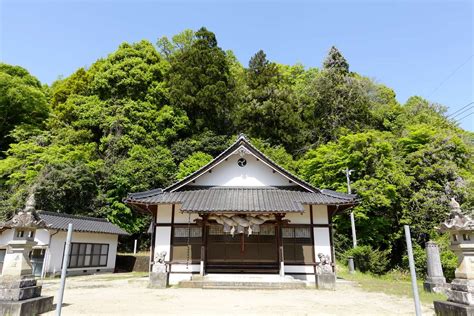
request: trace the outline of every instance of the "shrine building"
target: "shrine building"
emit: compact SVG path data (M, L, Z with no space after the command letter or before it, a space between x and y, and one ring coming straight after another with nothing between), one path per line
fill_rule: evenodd
M357 204L356 196L317 188L298 178L272 161L250 143L245 136L239 136L236 142L206 165L190 175L166 188L129 194L123 201L135 209L152 214L153 220L151 227L151 263L161 253L166 252L165 260L169 265L169 283L175 284L183 280L189 280L193 274L224 273L234 274L245 273L262 273L288 275L311 282L315 282L315 275L321 254L329 258L334 270L334 253L332 233L332 216Z

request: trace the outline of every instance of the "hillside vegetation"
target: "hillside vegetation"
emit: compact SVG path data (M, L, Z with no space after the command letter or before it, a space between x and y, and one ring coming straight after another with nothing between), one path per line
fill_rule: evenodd
M346 192L345 168L354 169L351 188L362 198L355 210L359 243L389 252L392 266L401 263L404 252L402 224L411 224L414 239L421 245L430 238L437 238L434 228L446 215L450 198L455 197L466 210L474 205L473 166L473 135L445 117L445 107L416 96L410 97L404 105L398 102L392 89L350 70L349 63L335 47L331 47L320 68L307 68L302 65L284 65L269 61L263 51L258 51L245 66L239 63L232 52L221 49L213 33L202 27L198 32L187 30L169 39L163 36L154 44L148 41L121 44L116 51L50 86L43 85L22 67L0 64L0 215L4 219L23 207L26 195L34 188L39 209L104 217L146 241L149 218L134 212L121 201L128 193L166 186L200 167L227 147L242 132L249 136L258 147L275 161L317 187ZM335 219L337 248L340 252L350 247L350 224L347 213Z

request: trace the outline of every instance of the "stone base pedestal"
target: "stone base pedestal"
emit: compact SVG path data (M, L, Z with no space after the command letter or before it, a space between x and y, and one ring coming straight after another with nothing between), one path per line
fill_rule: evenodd
M450 288L446 289L446 294L449 302L453 302L467 305L474 306L474 280L460 279L454 279L451 283Z
M444 277L427 277L423 285L425 291L430 292L441 293L445 293L446 289L446 281Z
M467 305L453 302L445 301L447 302L438 301L434 301L435 314L438 316L474 316L474 306Z
M151 288L167 288L168 282L168 273L164 272L151 272L149 278L149 283L148 287Z
M33 276L29 275L24 276L6 276L0 277L0 315L18 316L35 315L53 310L53 296L41 297L42 286L38 285Z
M53 310L53 296L42 296L19 301L6 301L0 300L0 315L17 316L27 316L36 315L48 312Z
M335 290L336 282L336 277L334 273L322 273L320 274L316 274L315 277L315 281L316 287L317 289L326 290Z

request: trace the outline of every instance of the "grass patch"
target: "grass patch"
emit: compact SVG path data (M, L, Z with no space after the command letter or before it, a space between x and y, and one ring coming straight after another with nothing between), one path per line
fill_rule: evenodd
M348 273L348 268L339 266L337 268L337 273L338 277L351 281L357 282L363 290L371 292L381 292L386 294L412 298L413 297L411 285L410 274L398 271L393 271L381 276L375 276L375 275L358 272L351 274ZM446 296L442 294L432 293L425 292L423 288L423 282L418 279L418 290L421 302L428 305L432 305L434 300L446 301Z

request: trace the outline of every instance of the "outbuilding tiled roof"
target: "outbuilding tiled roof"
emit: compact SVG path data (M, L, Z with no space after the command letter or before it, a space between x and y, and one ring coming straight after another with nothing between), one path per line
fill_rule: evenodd
M51 212L43 211L39 211L38 214L40 218L46 222L50 229L67 230L69 222L73 224L73 231L78 232L86 232L101 233L121 235L128 235L128 233L119 227L114 224L109 222L105 219L101 218L88 217L82 216L77 216L68 214Z
M310 192L299 190L292 190L288 188L268 187L188 187L188 190L171 192L165 192L162 190L153 190L129 195L125 201L127 203L150 204L181 204L181 211L188 212L289 212L303 212L305 204L338 205L350 205L355 204L355 195L341 194L333 191L323 190L320 192Z

